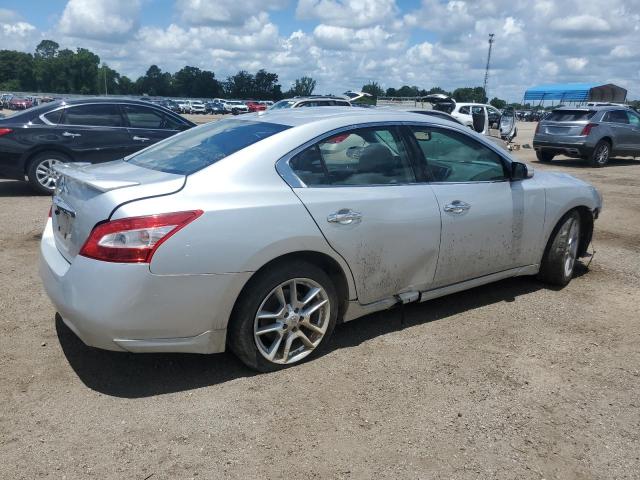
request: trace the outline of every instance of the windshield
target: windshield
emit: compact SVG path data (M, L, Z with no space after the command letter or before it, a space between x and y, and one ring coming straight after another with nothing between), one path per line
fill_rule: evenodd
M290 108L297 102L293 100L282 100L277 102L270 107L270 109L277 109Z
M218 122L206 124L170 138L144 150L126 160L132 163L142 167L181 175L189 175L210 165L242 149L289 128L289 126L264 122L237 120L223 120Z
M563 121L571 122L572 121L584 121L589 119L594 116L596 112L593 110L554 110L545 120L562 122Z

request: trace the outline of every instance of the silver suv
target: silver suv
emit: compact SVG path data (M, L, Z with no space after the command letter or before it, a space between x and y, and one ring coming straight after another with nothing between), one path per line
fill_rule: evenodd
M575 158L586 159L592 167L602 167L607 164L610 157L615 155L624 156L640 156L640 115L630 108L618 105L605 105L607 106L566 107L553 110L551 114L538 123L533 142L537 157L542 162L550 162L555 155L562 154Z

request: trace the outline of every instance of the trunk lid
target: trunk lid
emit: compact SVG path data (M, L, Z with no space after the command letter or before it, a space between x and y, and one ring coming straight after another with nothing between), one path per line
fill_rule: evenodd
M183 187L186 176L143 168L121 160L93 165L63 164L55 167L59 175L53 199L52 218L55 242L58 249L68 262L72 262L96 224L108 219L115 208L124 203L153 196L165 195L177 192Z
M596 112L588 109L558 109L553 111L547 118L541 121L540 126L539 133L554 136L579 136Z

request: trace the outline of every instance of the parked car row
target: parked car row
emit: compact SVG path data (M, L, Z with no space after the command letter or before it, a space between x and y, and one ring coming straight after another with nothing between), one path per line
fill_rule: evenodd
M47 103L53 101L53 97L29 95L23 96L17 95L10 93L5 93L0 96L0 108L12 110L24 110L43 103Z
M225 114L230 113L235 115L243 113L262 111L274 104L270 101L245 101L216 98L212 100L206 100L180 99L176 100L168 99L154 99L143 96L140 100L145 101L159 105L169 109L177 113L186 114Z

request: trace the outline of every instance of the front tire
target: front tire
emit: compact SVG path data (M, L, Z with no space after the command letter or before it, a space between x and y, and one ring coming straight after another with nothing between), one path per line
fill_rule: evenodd
M547 283L560 286L566 286L572 278L577 258L580 238L580 230L581 226L579 213L574 210L569 212L559 221L552 234L544 254L538 278Z
M55 181L57 176L52 168L57 164L69 162L70 158L63 154L56 152L44 152L35 156L31 161L27 170L27 175L28 181L32 188L39 193L51 195L55 189Z
M323 270L312 264L300 260L289 263L283 263L260 273L245 286L237 302L231 317L228 332L229 346L242 362L252 369L262 372L275 371L298 363L315 355L325 346L335 327L338 308L338 300L334 285L329 277Z
M605 166L608 162L610 156L611 150L611 144L606 140L600 140L596 145L591 155L588 160L590 165L595 168L601 168Z

